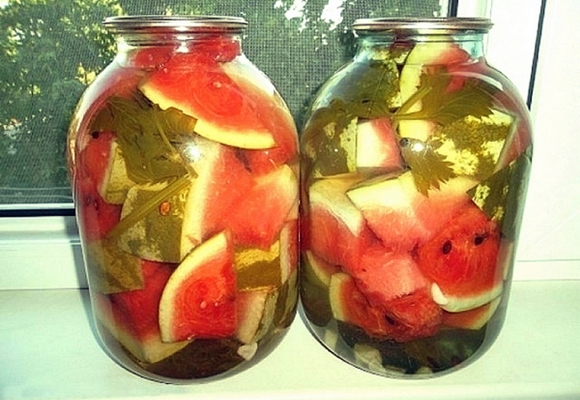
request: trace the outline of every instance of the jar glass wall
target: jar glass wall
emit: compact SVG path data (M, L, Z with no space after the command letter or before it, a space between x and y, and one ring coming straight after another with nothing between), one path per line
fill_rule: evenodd
M329 78L313 101L301 138L302 164L301 297L307 324L320 342L345 361L368 372L388 376L431 376L452 371L475 360L494 342L504 321L532 154L531 128L527 107L508 79L484 60L483 37L492 25L488 19L447 18L397 19L358 19L353 26L358 39L358 51L351 61Z
M105 349L120 365L146 378L166 382L187 382L226 375L250 367L276 347L294 318L297 300L298 216L298 143L296 129L287 106L266 76L244 56L241 45L246 22L240 18L213 16L179 17L138 16L109 18L103 23L117 37L118 53L113 62L95 79L78 104L69 132L69 157L75 204L96 327Z

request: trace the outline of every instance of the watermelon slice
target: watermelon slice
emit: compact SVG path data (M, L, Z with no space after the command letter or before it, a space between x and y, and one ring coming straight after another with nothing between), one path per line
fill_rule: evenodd
M401 170L403 167L403 160L399 149L397 137L391 122L388 118L379 118L381 119L366 120L358 123L356 139L356 166L357 170L368 169L385 173Z
M165 343L161 341L158 319L159 303L163 289L174 269L171 264L142 261L141 263L144 285L142 289L135 290L109 295L108 297L94 293L93 298L97 318L124 347L138 359L145 362L153 363L161 360L180 350L187 345L189 341L182 341L171 343Z
M298 230L299 228L299 224L297 216L296 217L286 222L280 234L280 269L281 283L283 284L287 282L293 274L297 272L299 261L299 248L298 250L299 236Z
M427 241L444 226L451 217L459 209L470 201L467 190L474 186L474 182L466 178L455 178L442 185L439 190L431 190L426 197L417 190L411 172L407 172L397 178L375 181L361 185L347 192L348 197L364 217L370 228L381 240L386 247L394 251L409 251Z
M111 143L110 155L108 165L104 172L103 178L98 187L99 192L105 201L114 204L123 204L126 198L128 191L135 183L128 176L125 161L115 139Z
M454 313L448 312L443 312L442 321L443 325L448 327L473 330L481 329L490 319L496 311L501 301L501 296L499 296L490 302L474 309L466 311Z
M272 122L288 122L289 118L279 114L288 113L287 109L280 109L277 105L278 100L271 84L265 88L251 80L251 74L247 80L234 79L223 70L226 64L232 69L239 62L235 60L222 65L206 54L193 52L175 54L162 68L151 74L140 86L141 91L154 103L165 109L174 107L197 119L195 131L206 138L236 147L251 149L268 149L279 145L279 136L289 136L290 140L296 141L295 129L281 133L272 131Z
M198 175L189 193L185 207L181 241L181 253L183 257L202 241L224 229L227 217L238 208L239 203L245 195L254 185L254 178L236 155L236 149L198 137L195 143L195 152L199 153L199 157L193 165Z
M409 295L418 290L424 289L429 287L429 282L424 276L409 253L396 253L390 252L382 246L375 246L365 251L358 265L353 269L345 269L354 277L358 287L365 295L372 305L383 306L393 299Z
M503 266L498 265L499 243L499 230L496 224L488 220L486 216L478 207L471 203L462 209L442 230L423 246L417 249L417 264L423 273L434 282L432 286L432 294L435 301L446 311L457 312L469 310L479 307L495 298L501 293L503 285Z
M230 212L222 214L224 226L232 232L235 243L240 246L255 247L266 249L270 247L278 237L290 212L295 206L298 200L298 180L292 169L288 165L284 165L266 175L256 177L251 185Z
M237 316L239 323L235 336L241 342L245 344L256 342L265 336L273 327L274 316L276 311L276 304L278 297L278 292L275 287L262 287L238 292L237 301L237 306L238 312Z
M350 275L343 273L333 274L330 280L329 291L330 304L334 318L340 321L360 327L370 336L385 338L391 330L387 321L384 317L384 311L379 308L371 306L365 296L358 288L354 280Z
M222 232L204 242L193 250L176 269L169 279L163 291L159 306L159 323L162 340L169 343L196 338L204 338L208 339L225 338L233 335L237 328L236 289L237 291L232 244L226 233Z
M314 279L320 286L329 287L331 278L335 273L341 272L341 270L338 266L328 263L310 251L305 251L305 261L303 265L303 269L305 276L311 281Z
M437 333L440 328L442 321L442 311L438 304L434 302L427 288L417 290L410 294L392 299L385 304L386 315L386 319L391 322L392 326L389 333L390 337L399 342L405 342L419 338L432 336Z
M361 179L351 174L337 178L327 178L316 182L309 188L309 205L306 215L304 228L307 232L307 241L303 245L303 250L310 250L318 256L330 263L343 266L357 264L364 248L375 240L367 226L362 214L353 204L346 195L347 190Z

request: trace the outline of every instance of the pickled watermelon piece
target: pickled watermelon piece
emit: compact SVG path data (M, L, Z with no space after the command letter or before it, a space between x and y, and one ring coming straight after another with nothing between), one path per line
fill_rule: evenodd
M418 290L410 294L392 299L382 306L372 304L358 286L355 279L344 273L333 274L330 282L329 291L330 302L333 315L337 320L357 326L365 331L367 335L381 339L390 339L400 342L404 342L423 337L427 337L436 333L440 328L442 311L432 300L427 289L423 290Z
M158 321L160 300L163 289L174 269L172 264L143 261L141 263L144 285L142 289L128 291L105 296L97 294L93 295L97 318L124 347L138 359L144 362L154 363L163 359L180 350L187 345L189 341L183 341L172 343L163 343L161 339Z
M121 154L119 147L115 139L111 144L110 154L108 166L105 170L102 181L98 186L98 191L106 202L114 204L123 204L129 190L136 183L128 177L125 160Z
M337 178L327 178L316 182L309 188L309 205L304 224L304 229L307 233L302 246L304 251L309 250L326 261L334 264L344 266L357 264L364 249L375 240L367 226L362 213L353 204L346 195L347 190L361 179L354 175Z
M297 272L299 261L299 229L298 214L296 216L285 223L280 233L280 267L281 283L284 284ZM296 200L296 208L298 207L298 203ZM290 215L293 217L292 212Z
M197 119L195 132L209 139L236 147L250 149L266 149L288 144L285 137L290 132L290 141L296 141L295 127L288 125L289 118L281 113L288 113L288 109L280 109L277 104L276 92L271 84L265 87L247 79L234 79L223 69L226 64L232 66L236 64L237 60L222 64L206 54L196 52L175 54L164 66L153 73L140 85L141 91L154 103L163 109L173 107ZM272 130L273 124L286 122L285 128L290 127L291 131ZM289 149L289 153L296 152Z
M254 178L237 156L234 148L202 138L196 138L195 142L190 145L194 148L190 151L198 154L198 159L192 164L198 175L189 193L185 207L181 241L181 253L183 257L204 240L221 231L225 228L228 217L237 210L241 201L254 185Z
M221 64L222 70L236 83L252 102L255 113L259 116L261 124L270 132L274 139L276 145L269 150L271 155L275 154L275 158L291 160L297 157L299 148L297 127L286 103L273 84L264 73L260 71L245 57L239 57L233 62Z
M384 311L380 308L371 306L365 296L358 288L354 280L350 275L343 273L333 274L330 280L329 291L330 302L332 313L335 319L358 327L364 330L369 336L385 338L391 330L387 321L384 317Z
M494 299L502 292L503 284L503 267L498 265L498 259L500 238L497 224L489 220L481 209L470 203L462 209L447 223L445 227L428 242L416 250L416 255L417 264L423 273L433 282L432 289L432 297L445 311L458 312L474 309Z
M159 306L159 323L162 340L166 342L175 342L197 338L211 339L226 338L232 336L237 328L237 318L236 293L237 289L233 247L231 240L225 232L220 232L195 248L182 262L172 274L163 290Z
M381 240L385 247L394 251L409 251L433 237L461 207L470 202L470 198L466 191L476 184L468 178L455 178L441 185L439 189L430 190L427 197L417 190L411 172L407 172L394 179L383 179L362 184L346 193L348 197L364 217L369 227Z
M499 296L490 302L471 310L460 312L450 313L452 312L444 312L442 318L442 322L444 326L461 329L478 330L482 328L487 323L497 310L501 300L501 296Z
M167 187L168 183L157 183L155 184L139 184L134 186L128 191L126 200L123 206L121 218L125 219L134 212L139 212L143 208L147 207L151 209L121 232L118 237L119 246L128 253L153 261L179 263L182 259L180 242L168 238L177 238L181 236L185 204L190 186L187 186L176 194L169 197L158 198L159 194Z
M381 119L366 120L358 123L356 141L356 170L367 169L377 170L384 173L401 170L404 164L399 148L396 134L391 122L388 118L379 118Z
M392 299L385 304L386 318L391 324L390 337L399 342L405 342L416 339L431 336L437 333L441 327L443 310L433 300L429 292L428 287L414 291L413 293Z
M237 296L237 306L238 312L237 316L239 323L235 336L241 343L248 344L257 342L270 332L273 327L274 317L276 310L276 305L278 298L278 292L275 287L261 287L240 291Z
M88 241L100 240L106 237L109 232L116 226L120 219L122 206L107 203L99 194L93 183L77 176L78 181L75 185L75 193L76 213L80 231L84 238Z
M298 180L292 169L288 165L284 165L265 175L255 177L253 182L233 209L228 213L224 214L224 226L230 230L237 245L251 247L268 248L275 242L286 222L287 217L298 201Z
M409 295L421 289L429 288L429 282L418 267L412 257L409 253L397 253L389 251L382 246L375 246L365 251L359 263L356 267L344 270L354 277L358 287L365 295L372 305L383 306L393 299Z
M313 277L317 283L322 286L328 287L330 284L331 277L335 274L342 271L339 266L329 263L317 256L312 251L305 251L305 258L303 266L304 275L309 278L311 282Z

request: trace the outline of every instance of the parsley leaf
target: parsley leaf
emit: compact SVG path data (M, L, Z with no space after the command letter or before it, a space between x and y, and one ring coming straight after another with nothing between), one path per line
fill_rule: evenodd
M467 78L461 88L453 91L448 90L452 75L442 72L437 73L423 73L421 80L421 84L418 89L403 105L394 115L395 120L414 120L421 119L433 121L442 125L446 125L469 115L476 117L486 116L492 113L495 88L483 82ZM421 101L421 110L413 112L407 112L414 104Z
M424 195L428 195L428 190L432 188L439 188L441 184L456 176L452 168L453 164L447 161L443 155L437 153L433 143L410 138L404 138L400 140L401 152L411 172L418 191Z

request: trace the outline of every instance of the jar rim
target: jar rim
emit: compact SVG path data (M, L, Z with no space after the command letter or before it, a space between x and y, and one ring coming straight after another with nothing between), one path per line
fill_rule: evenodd
M247 26L247 22L243 17L224 16L204 15L182 16L148 15L131 15L129 16L115 16L105 18L102 23L111 33L132 33L145 32L168 33L175 32L182 33L215 32L240 32Z
M362 32L382 32L398 34L442 34L465 33L487 33L493 25L489 18L467 17L443 17L411 18L386 17L382 18L363 18L355 20L352 27L355 31Z

